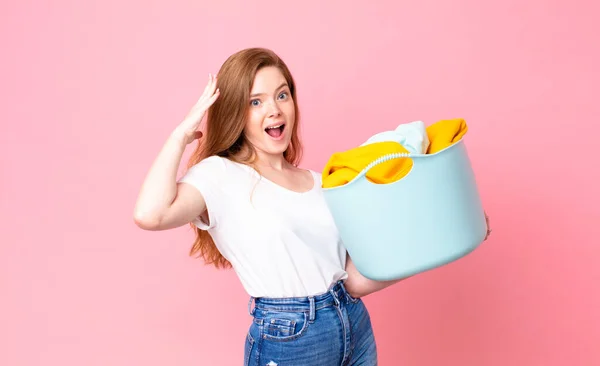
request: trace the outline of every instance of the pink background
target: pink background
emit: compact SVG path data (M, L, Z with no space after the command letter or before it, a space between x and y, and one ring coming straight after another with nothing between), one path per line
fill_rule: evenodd
M215 72L228 55L244 47L263 46L276 50L289 65L298 83L306 153L303 165L319 171L333 152L352 147L376 132L419 118L429 124L444 118L465 117L470 128L466 141L494 232L488 242L463 260L420 275L364 299L371 312L382 365L600 365L600 274L598 173L598 95L600 54L597 47L599 6L589 1L507 1L491 4L473 0L403 2L305 2L188 1L105 1L3 2L0 6L2 132L0 136L0 223L0 365L241 365L244 339L250 319L246 311L247 297L232 271L218 272L187 256L193 237L188 227L166 232L145 232L135 226L131 215L141 181L164 140L197 99L210 72Z

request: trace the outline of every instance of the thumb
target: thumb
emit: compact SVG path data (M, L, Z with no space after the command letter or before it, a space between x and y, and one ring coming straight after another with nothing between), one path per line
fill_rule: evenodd
M199 139L203 137L203 133L200 131L195 131L194 138L195 139Z

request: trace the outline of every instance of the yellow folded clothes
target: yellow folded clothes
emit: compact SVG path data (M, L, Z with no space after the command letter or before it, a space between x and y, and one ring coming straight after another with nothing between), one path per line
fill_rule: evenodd
M409 153L400 143L392 141L385 141L368 144L342 152L332 154L322 173L322 188L328 188L340 186L348 183L374 160L382 156L393 153ZM442 150L460 140L468 130L466 123L463 119L452 119L439 121L427 127L426 131L430 142L426 154L433 154ZM377 165L367 172L366 178L373 183L382 184L394 182L402 178L412 169L413 161L409 158L392 159Z
M468 129L467 125L464 119L450 119L448 120L442 120L435 123L426 128L426 130L430 143L426 154L433 154L446 148L459 141L466 133Z

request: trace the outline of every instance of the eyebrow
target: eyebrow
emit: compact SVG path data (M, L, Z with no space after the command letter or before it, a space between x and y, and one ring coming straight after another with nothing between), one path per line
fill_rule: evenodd
M250 97L255 97L260 96L266 94L264 93L257 93L255 94L251 94ZM285 86L287 86L287 82L285 82L280 85L280 86L275 89L278 90L279 90Z

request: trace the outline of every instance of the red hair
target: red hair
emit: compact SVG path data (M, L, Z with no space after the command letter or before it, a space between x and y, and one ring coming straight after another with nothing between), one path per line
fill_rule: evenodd
M217 86L220 91L219 97L209 109L207 115L206 131L200 142L190 158L187 165L188 169L205 158L215 155L226 158L244 164L251 165L255 162L256 156L254 149L244 136L244 129L249 108L250 94L256 73L262 68L272 66L277 67L287 81L294 104L296 120L293 126L290 144L284 153L284 159L296 167L301 159L302 151L302 146L298 136L298 129L299 113L296 101L296 87L292 76L287 66L273 51L262 48L248 48L231 55L223 64L218 73ZM190 251L191 256L195 255L204 259L205 263L214 265L218 268L230 268L231 264L221 255L209 233L189 223L196 232L196 238Z

